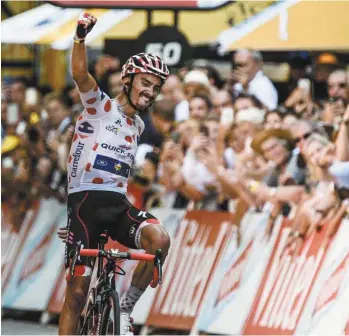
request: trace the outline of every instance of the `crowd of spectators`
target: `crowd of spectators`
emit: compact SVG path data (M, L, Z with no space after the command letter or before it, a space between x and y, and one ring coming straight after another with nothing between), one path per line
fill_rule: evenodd
M237 50L232 57L232 71L224 78L208 61L194 61L170 75L159 96L148 113L141 116L146 125L135 160L131 180L143 193L144 207L163 206L179 208L232 211L238 199L260 210L266 202L274 205L271 219L280 211L287 216L297 204L297 215L302 218L295 227L290 238L302 238L320 225L327 216L333 216L343 205L348 210L349 188L349 74L342 68L321 68L310 80L302 67L292 68L286 93L281 93L263 71L263 58L259 51ZM51 92L48 87L32 88L26 80L19 78L2 84L2 198L12 207L15 221L20 221L31 203L41 197L53 196L63 202L66 198L66 163L75 123L83 108L75 85L68 86L61 92ZM102 90L114 98L122 89L119 60L104 54L90 68ZM321 95L314 95L314 86L320 82L326 82L327 90Z

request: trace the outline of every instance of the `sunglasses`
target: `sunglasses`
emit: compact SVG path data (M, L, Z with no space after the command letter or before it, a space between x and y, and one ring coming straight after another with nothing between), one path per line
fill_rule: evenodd
M309 133L306 133L300 137L296 137L294 140L295 143L299 143L301 140L305 140L309 138L310 137L312 133L311 132L307 132Z

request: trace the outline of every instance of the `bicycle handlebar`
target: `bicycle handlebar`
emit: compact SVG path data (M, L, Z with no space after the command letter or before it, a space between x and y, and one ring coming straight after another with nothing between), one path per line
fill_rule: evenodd
M135 252L122 252L111 250L108 251L95 249L80 249L80 246L77 246L75 253L72 259L71 271L71 275L74 276L75 270L75 265L77 260L79 256L90 257L104 257L110 259L123 259L143 261L154 262L153 280L151 284L150 283L151 287L156 288L157 284L161 284L162 280L162 253L161 248L157 250L155 255L145 253Z
M95 249L81 249L80 252L80 256L91 257L103 257L127 259L131 260L148 261L155 261L156 255L149 254L136 252L118 252L114 253L113 251L107 251Z

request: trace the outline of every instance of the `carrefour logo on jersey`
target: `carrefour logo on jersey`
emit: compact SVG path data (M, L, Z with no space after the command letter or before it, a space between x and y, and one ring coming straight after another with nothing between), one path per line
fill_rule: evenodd
M78 133L80 137L81 138L83 139L88 137L92 135L94 133L94 129L92 125L89 122L85 121L78 125Z
M127 152L126 149L117 146L106 144L108 143L102 143L101 146L104 149L108 149L106 150L112 151L120 155L130 159L133 161L134 159L134 155L130 153Z
M81 157L84 146L84 144L79 141L75 150L75 152L71 155L73 156L72 169L71 175L72 177L76 177L77 173L78 165L80 158Z

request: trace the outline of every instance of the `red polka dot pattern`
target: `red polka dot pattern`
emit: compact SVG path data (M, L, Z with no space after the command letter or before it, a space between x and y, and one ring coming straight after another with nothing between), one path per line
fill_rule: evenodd
M126 120L126 121L128 125L132 126L130 125L132 125L132 121L128 116Z
M78 139L78 135L76 134L75 133L72 141L73 141L73 142L77 140Z
M97 113L96 109L92 108L87 108L87 112L92 115L95 115Z
M68 164L70 164L72 160L72 156L70 155L68 159Z
M92 104L96 102L98 100L95 98L91 98L86 101L88 104Z
M123 183L121 182L120 181L117 185L117 187L123 188L121 187L123 187Z
M127 142L132 143L132 138L130 136L126 136L125 139Z
M103 184L103 182L104 182L102 178L97 177L93 179L92 182L92 183L97 184Z
M80 115L78 119L78 121L82 120L83 119L83 115Z
M111 102L109 99L104 106L104 108L105 112L109 112L111 109Z
M86 171L90 172L91 170L90 171L91 167L91 163L87 163L85 167L85 171Z
M94 150L92 151L96 151L98 147L98 143L95 143L92 149Z

